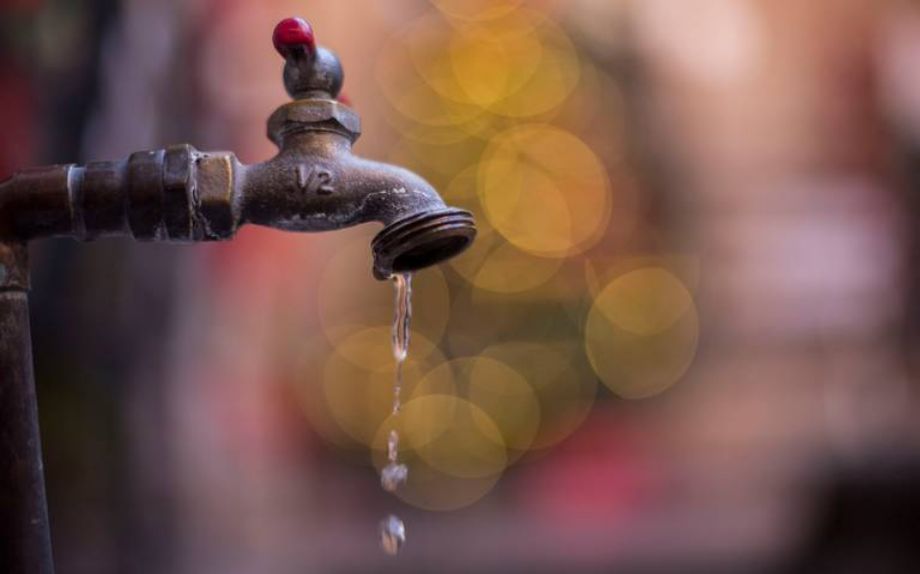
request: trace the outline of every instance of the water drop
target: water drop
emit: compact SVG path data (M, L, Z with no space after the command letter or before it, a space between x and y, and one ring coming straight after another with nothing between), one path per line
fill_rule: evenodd
M398 457L399 439L398 431L395 429L391 429L388 434L387 447L387 454L389 462L396 462Z
M381 472L381 485L384 490L388 492L395 492L400 485L406 482L408 475L408 470L407 465L391 462L385 466Z
M411 285L412 273L401 273L394 275L395 292L395 308L392 341L393 353L397 364L401 364L405 359L408 353L410 333L410 325L412 312L411 305Z
M411 302L412 291L411 287L412 273L394 275L395 295L395 308L392 335L392 349L396 364L396 369L392 409L392 414L398 414L400 407L402 382L402 368L408 353L410 334L410 326L412 313Z
M406 537L405 527L402 521L394 515L390 515L380 522L380 544L382 549L389 555L395 555L399 552L405 541Z

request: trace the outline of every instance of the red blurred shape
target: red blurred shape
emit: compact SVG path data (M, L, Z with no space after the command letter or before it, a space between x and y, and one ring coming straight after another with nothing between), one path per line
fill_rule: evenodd
M44 3L44 0L0 0L0 10L7 10L5 9L13 10L36 11L41 8Z
M34 117L36 97L29 80L29 75L24 71L12 66L7 67L0 63L0 125L3 131L3 137L0 141L0 181L19 169L27 166L34 162L35 136L38 130L34 123Z
M575 434L554 449L548 456L532 467L517 486L527 506L549 520L572 526L603 523L609 526L625 520L656 495L656 473L650 455L628 426L617 422L614 416L602 410L591 416Z

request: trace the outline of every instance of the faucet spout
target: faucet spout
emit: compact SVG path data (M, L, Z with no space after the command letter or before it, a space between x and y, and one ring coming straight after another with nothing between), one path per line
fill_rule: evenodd
M385 228L373 239L374 277L384 279L395 273L413 271L441 262L464 251L476 236L475 224L469 212L448 207L430 184L416 174L398 167L360 158L352 154L351 146L360 134L360 119L351 109L336 100L343 83L343 69L334 53L316 45L312 29L305 21L296 18L281 21L273 38L276 49L285 59L283 78L287 90L294 100L278 108L268 121L268 136L281 150L273 159L246 170L242 192L242 221L293 231L327 231L368 222L381 222Z
M295 100L277 109L268 122L269 137L280 147L280 153L264 167L270 182L284 181L295 175L295 196L291 210L277 211L277 206L285 202L276 197L267 201L258 199L272 186L246 186L243 215L244 219L281 228L305 231L334 229L371 221L383 223L385 227L372 241L375 278L384 279L395 273L413 271L441 262L464 251L476 236L472 213L448 207L430 184L416 174L398 167L355 157L350 150L360 131L360 119L350 108L335 101L343 83L343 70L334 54L316 45L312 29L306 21L294 18L281 21L273 38L276 49L286 59L283 77L287 91ZM275 206L275 210L260 208L267 205Z
M374 256L374 276L381 280L390 277L393 273L412 272L443 262L461 253L469 247L475 237L476 232L473 217L467 210L445 207L440 209L417 213L398 221L383 229L372 241L372 248Z
M362 216L367 220L378 221L386 225L372 241L375 278L383 279L395 273L415 271L444 261L457 255L469 246L477 234L472 214L468 211L447 206L431 185L417 175L405 169L386 164L355 158L354 176L363 195Z
M357 136L356 116L341 104L330 100L302 100L278 110L288 118L285 122L273 117L269 128L271 136L281 147L279 154L267 162L246 169L242 191L242 221L285 230L307 232L335 230L370 222L382 223L385 227L373 240L374 276L381 280L397 272L413 271L438 263L463 251L475 237L475 226L470 212L448 207L429 183L411 171L395 166L358 157L352 154L351 144ZM313 119L297 122L288 117L294 110ZM336 117L337 129L331 129L329 121Z

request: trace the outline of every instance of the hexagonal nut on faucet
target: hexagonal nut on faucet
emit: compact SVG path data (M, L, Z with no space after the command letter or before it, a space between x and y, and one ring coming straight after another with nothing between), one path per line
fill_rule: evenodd
M267 131L269 139L281 148L285 137L291 134L308 131L333 131L343 134L353 142L357 139L361 131L360 118L351 108L337 101L324 99L302 99L285 104L279 107L268 120Z

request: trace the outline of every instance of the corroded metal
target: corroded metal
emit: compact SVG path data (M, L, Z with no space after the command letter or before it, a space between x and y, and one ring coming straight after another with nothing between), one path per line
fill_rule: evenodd
M129 234L144 241L197 241L229 239L245 222L294 231L310 232L334 230L370 221L386 225L380 236L391 236L390 242L377 241L383 250L375 250L374 274L383 279L395 271L411 271L435 264L462 251L474 237L475 229L470 213L447 207L432 187L420 177L401 168L360 158L351 153L351 143L357 136L357 117L339 102L313 100L285 105L270 123L271 137L279 143L280 151L274 158L256 165L243 165L230 152L200 152L187 144L131 154L127 159L78 165L62 165L22 171L0 185L0 240L27 240L50 236L69 236L82 239ZM411 226L422 215L431 215L425 228ZM392 225L418 233L392 235ZM393 241L391 237L405 237L408 242ZM444 223L432 228L431 221Z
M242 165L231 152L200 152L188 144L131 154L127 159L78 165L60 165L21 171L0 185L0 240L27 240L49 236L69 236L87 240L106 235L130 234L140 240L165 241L200 241L229 239L242 224L251 223L294 231L328 231L367 222L380 222L386 226L376 241L374 275L383 279L395 271L413 271L439 262L464 250L476 234L471 214L447 207L433 188L416 174L395 166L358 158L350 150L360 133L360 119L350 108L332 99L302 99L282 105L268 120L268 136L280 147L277 156L257 165ZM425 214L425 227L411 226ZM396 225L405 232L394 236L392 232Z
M375 278L385 279L395 272L415 271L459 254L472 242L476 231L471 213L446 206L432 186L411 171L353 156L351 147L361 132L358 114L337 99L344 77L336 54L315 45L312 29L303 19L287 19L276 28L273 42L286 61L283 73L285 87L295 100L279 107L268 121L268 137L280 148L276 156L258 165L243 165L231 152L202 152L187 144L135 153L121 160L51 166L22 170L0 184L0 356L0 530L0 572L51 572L50 545L46 514L29 343L25 241L63 235L87 241L104 235L130 235L139 240L191 242L229 239L245 223L303 232L334 230L372 221L385 225L372 242Z
M354 144L361 132L360 118L351 108L336 101L325 99L299 100L281 106L270 116L267 126L267 135L279 148L283 146L285 136L298 132L327 130L339 133L347 137Z
M0 243L0 571L13 574L28 573L50 574L53 570L39 435L36 395L33 380L27 290L28 286L28 270L25 244L19 243Z
M29 287L28 248L24 242L0 242L0 292L7 291L28 291Z

